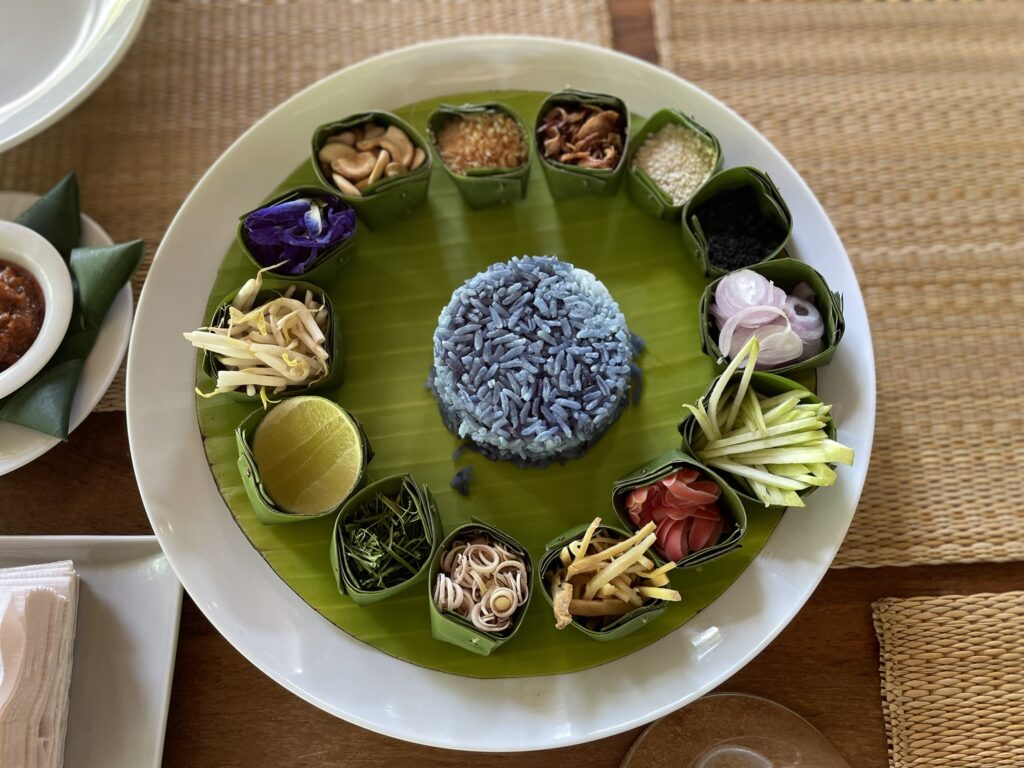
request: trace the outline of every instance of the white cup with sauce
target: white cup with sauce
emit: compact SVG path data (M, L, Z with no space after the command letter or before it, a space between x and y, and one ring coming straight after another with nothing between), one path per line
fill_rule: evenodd
M43 301L43 318L38 332L28 348L14 363L0 370L0 399L12 394L32 379L54 355L63 340L68 328L74 301L71 277L67 264L56 249L43 237L31 229L12 222L0 221L0 281L7 265L12 265L29 274L39 286ZM7 331L7 314L11 309L5 300L5 287L0 284L0 346L9 342L1 336Z

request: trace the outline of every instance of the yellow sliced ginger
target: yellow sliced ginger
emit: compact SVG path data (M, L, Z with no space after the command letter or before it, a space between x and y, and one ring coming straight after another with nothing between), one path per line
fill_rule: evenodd
M657 587L642 586L638 590L641 596L652 599L668 601L681 601L681 596L679 592L673 589L669 589Z
M604 550L575 561L567 567L569 576L579 573L600 570L605 562L635 548L638 542L653 534L656 527L654 523L650 522L639 530L632 536ZM647 546L634 555L636 555L630 564L635 562L646 553Z
M631 548L610 562L597 572L590 581L584 593L585 598L592 599L599 588L620 574L626 571L631 565L635 564L654 543L656 539L656 535L652 531L639 542L634 542ZM649 526L645 526L641 531L646 530ZM653 523L649 524L653 531ZM633 542L634 537L628 541Z

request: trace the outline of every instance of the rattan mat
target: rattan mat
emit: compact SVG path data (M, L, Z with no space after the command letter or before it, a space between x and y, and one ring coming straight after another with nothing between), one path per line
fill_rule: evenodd
M1020 768L1024 760L1024 591L999 594L884 599L873 604L875 626L880 646L880 666L884 713L892 768L924 767L933 768Z
M144 237L149 255L134 283L138 293L153 253L176 210L204 171L236 137L274 106L303 87L344 66L386 50L434 38L483 33L537 34L567 37L603 45L611 44L611 20L605 0L253 0L154 0L138 39L116 72L75 112L36 138L0 156L0 188L43 192L70 169L78 170L84 210L101 223L115 240ZM124 410L124 379L121 371L97 410Z
M655 0L654 9L661 63L731 104L781 149L812 186L832 218L855 265L869 311L877 363L878 405L874 452L861 504L835 565L856 566L1007 560L1024 558L1024 506L1015 490L1024 456L1024 227L1024 2L742 2L703 0L675 3Z

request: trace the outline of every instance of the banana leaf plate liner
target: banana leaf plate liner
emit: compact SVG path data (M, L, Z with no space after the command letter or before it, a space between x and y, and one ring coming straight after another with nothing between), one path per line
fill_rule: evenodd
M807 401L821 404L822 400L805 386L792 379L787 378L774 373L756 371L752 373L749 386L756 392L770 397L794 390L806 390L811 393ZM693 442L699 429L696 419L692 414L688 414L677 426L682 438L682 450L689 455L696 456L693 447ZM766 507L756 496L752 495L746 487L730 474L723 472L718 475L730 486L744 503L748 502L758 508ZM836 439L836 429L834 420L830 416L823 429L829 439ZM706 406L710 398L711 393L721 377L717 377L709 386L706 392L700 399ZM801 497L805 497L816 490L818 486L812 486L796 493ZM730 383L739 381L743 374L743 368L735 372L731 378Z
M819 353L805 360L774 367L769 372L790 376L799 372L827 365L832 359L845 331L842 294L831 291L821 274L806 263L787 258L779 258L747 268L764 276L789 293L799 282L805 282L815 291L815 302L824 322L823 348ZM722 277L707 285L699 305L703 352L714 359L720 372L727 367L729 360L723 355L717 343L719 331L710 310L715 290Z
M336 507L321 514L313 515L305 515L288 512L278 506L263 486L261 474L253 455L252 439L259 424L271 409L256 408L236 429L235 436L238 453L238 466L244 489L256 515L263 524L269 525L302 522L322 518L338 512L345 500ZM365 478L366 467L373 457L373 452L361 423L350 413L342 407L342 409L355 425L361 440L363 460L357 479L353 487L353 494L359 489Z
M507 534L481 521L475 520L459 526L450 532L437 548L431 559L427 587L427 592L430 614L431 634L437 640L455 645L463 649L486 657L512 639L522 625L533 595L533 563L528 551L518 542ZM440 560L453 542L480 532L500 541L522 557L526 566L529 590L526 602L518 607L511 628L499 633L490 633L479 630L469 621L458 615L439 610L434 601L433 588L440 570Z
M792 216L778 189L766 173L755 168L742 166L727 169L715 174L698 189L684 207L682 213L682 236L684 253L698 262L707 277L721 276L730 271L712 263L709 258L707 240L695 214L701 205L718 193L743 188L751 188L757 197L759 209L764 216L773 220L784 235L776 246L761 262L765 262L783 255L792 229Z
M626 167L626 153L630 136L630 114L624 101L614 96L572 89L569 89L549 95L541 105L534 122L533 143L541 142L538 131L544 117L551 108L559 106L570 107L587 104L615 110L623 117L623 152L616 167L612 169L585 168L552 160L545 157L541 146L537 145L537 153L552 197L556 199L600 195L615 195Z
M433 497L426 485L417 484L410 474L399 474L385 477L369 484L351 496L342 506L335 523L330 546L330 559L339 593L348 595L357 605L366 605L387 599L425 580L432 561L436 553L441 530L439 514ZM341 533L341 528L350 514L363 504L372 500L379 493L395 499L404 489L408 489L421 519L429 551L414 575L397 584L381 589L365 589L358 583L348 564L345 541Z
M287 275L270 270L266 273L281 279L305 281L320 284L328 283L335 278L354 253L358 231L358 222L352 234L342 242L318 255L317 259L309 269L299 275ZM336 191L329 193L318 187L300 187L273 198L257 208L244 214L240 217L236 235L236 239L241 250L257 269L264 269L266 265L259 262L252 254L244 238L243 227L246 218L253 213L268 207L302 197L331 198L341 201L344 205L351 207Z
M627 530L635 532L637 528L632 522L625 507L625 501L629 492L635 488L648 486L685 467L693 468L717 484L722 491L717 505L726 525L720 539L716 544L692 553L675 562L681 568L703 565L739 547L747 528L746 511L740 498L724 479L691 456L675 448L650 461L616 481L613 487L612 502L619 520ZM656 547L652 547L647 555L660 566L668 562L658 551Z
M408 122L389 112L374 111L353 115L342 120L322 125L315 130L312 140L312 164L318 180L326 189L339 196L356 210L358 218L372 230L385 228L408 211L426 200L432 167L432 156L426 141ZM318 160L318 153L330 136L361 125L367 122L373 122L385 126L394 125L404 131L414 146L419 148L426 154L423 163L416 169L404 175L390 178L382 178L366 188L361 196L349 195L340 191L329 177L325 176Z
M526 127L519 116L499 101L458 106L442 104L429 116L427 124L433 150L439 162L470 208L478 209L503 204L525 196L533 153L533 145ZM441 131L450 120L457 117L494 113L504 113L512 118L520 129L527 150L526 159L522 165L514 168L472 168L463 173L455 173L443 162L437 144Z
M267 393L271 401L302 394L313 394L339 387L343 379L343 339L338 315L333 308L329 294L318 286L304 281L276 278L264 279L263 285L254 302L254 308L280 296L291 287L295 287L295 295L303 295L307 289L321 300L327 309L328 321L325 332L326 346L330 351L327 376L307 385L287 387L283 392L277 394ZM241 288L226 296L220 303L209 321L208 327L222 327L226 324L230 305ZM213 353L200 350L202 370L212 381L208 386L214 386L221 367ZM252 396L248 395L243 387L218 395L245 402L260 402L258 391Z
M665 108L653 114L631 140L629 153L627 159L627 190L632 201L639 207L657 217L669 221L679 221L685 203L677 205L673 203L672 198L645 172L634 164L635 155L649 137L655 134L668 124L673 123L683 126L699 136L708 144L714 148L714 163L708 177L712 176L721 169L723 159L721 147L717 137L690 117L679 110L672 108Z
M641 606L622 616L600 630L589 629L575 618L570 625L591 639L601 642L614 641L641 629L663 613L669 604L662 600L649 600ZM553 605L553 599L547 581L547 574L560 565L559 556L562 549L572 541L580 538L589 527L589 523L571 528L546 544L537 577L538 589L544 596L549 605ZM620 528L610 525L599 525L594 534L604 533L625 539L632 535ZM648 553L653 553L653 547Z

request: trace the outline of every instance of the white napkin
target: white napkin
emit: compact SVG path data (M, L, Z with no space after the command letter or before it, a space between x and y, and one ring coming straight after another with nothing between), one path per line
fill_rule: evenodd
M62 767L77 606L78 580L71 560L55 563L0 569L0 768L58 768Z

